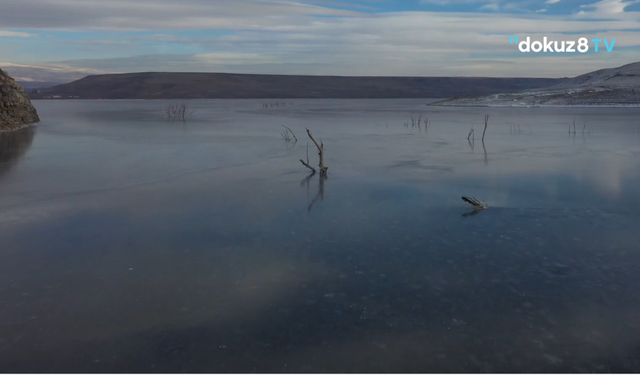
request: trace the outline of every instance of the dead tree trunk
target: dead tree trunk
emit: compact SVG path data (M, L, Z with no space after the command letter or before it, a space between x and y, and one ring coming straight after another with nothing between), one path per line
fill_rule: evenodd
M301 163L312 171L312 175L316 173L315 167L314 169L309 163L309 158L308 147L309 145L307 141L307 151L306 156L307 154L307 158L306 163L304 160L300 159L300 161Z
M307 132L309 137L314 143L316 146L318 150L319 159L319 163L318 165L320 172L321 175L325 175L327 172L328 168L324 164L324 148L322 140L319 145L317 141L316 141L311 132L307 127Z
M482 209L487 208L487 206L486 202L482 201L479 200L474 197L464 196L462 196L462 200L474 206L474 208L478 209Z

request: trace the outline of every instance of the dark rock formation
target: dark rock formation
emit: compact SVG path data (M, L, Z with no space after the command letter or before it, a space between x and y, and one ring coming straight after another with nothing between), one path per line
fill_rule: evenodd
M36 110L22 87L17 84L14 79L0 69L0 131L15 130L33 124L38 123L40 120Z

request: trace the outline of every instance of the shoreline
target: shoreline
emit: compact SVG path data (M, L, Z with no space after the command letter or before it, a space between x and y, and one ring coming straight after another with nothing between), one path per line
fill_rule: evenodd
M495 104L425 104L426 106L437 107L488 107L511 108L640 108L640 103L636 104L612 104L608 105L596 104L576 105L564 104L553 104L517 105Z
M4 129L0 128L0 134L2 133L6 133L15 131L31 127L33 127L37 126L40 122L37 122L35 123L20 125L14 128Z

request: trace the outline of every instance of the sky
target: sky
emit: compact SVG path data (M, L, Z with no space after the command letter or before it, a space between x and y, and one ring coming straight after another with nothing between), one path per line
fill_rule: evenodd
M522 0L409 0L405 1L363 0L268 1L260 0L0 0L0 67L20 80L49 81L69 81L91 74L154 71L169 71L324 75L403 76L571 77L591 71L640 61L640 0ZM615 40L614 48L609 53L601 42L597 54L591 41L588 53L522 53L509 39L510 35L534 40L575 41L582 37Z

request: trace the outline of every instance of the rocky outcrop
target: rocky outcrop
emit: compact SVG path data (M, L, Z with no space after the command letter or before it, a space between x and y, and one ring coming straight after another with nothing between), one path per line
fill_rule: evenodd
M14 130L40 122L39 116L23 88L14 81L14 79L0 69L0 131Z

